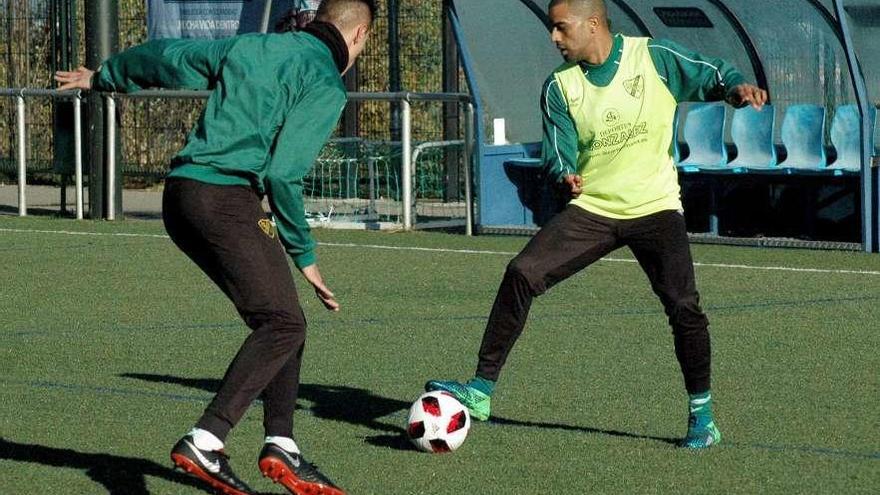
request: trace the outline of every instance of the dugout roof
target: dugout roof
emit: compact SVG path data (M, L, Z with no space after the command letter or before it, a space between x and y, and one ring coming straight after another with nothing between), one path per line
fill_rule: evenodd
M807 103L824 105L831 115L835 106L856 103L853 78L848 65L843 32L834 0L606 0L613 30L629 35L671 39L708 56L716 56L734 63L747 78L760 84L770 91L772 101L782 112L790 104ZM459 25L458 32L473 92L479 97L483 122L488 124L494 118L506 118L508 140L512 142L533 142L541 140L541 124L538 104L543 81L562 60L549 38L546 26L548 0L452 0ZM880 102L880 0L841 0L852 41L863 72L870 105L878 106Z

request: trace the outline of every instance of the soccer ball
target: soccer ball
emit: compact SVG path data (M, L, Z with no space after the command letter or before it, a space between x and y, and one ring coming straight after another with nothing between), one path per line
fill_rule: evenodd
M421 451L432 453L441 453L454 451L465 441L470 425L470 418L467 408L449 393L441 391L432 391L421 395L413 404L409 412L407 431L407 435L411 442Z

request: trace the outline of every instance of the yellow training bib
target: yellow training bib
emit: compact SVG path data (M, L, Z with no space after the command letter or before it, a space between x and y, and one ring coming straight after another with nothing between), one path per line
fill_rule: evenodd
M661 211L682 209L677 172L670 151L673 134L673 121L677 103L658 74L648 51L648 38L623 37L623 54L616 74L608 86L600 87L591 84L578 64L565 64L554 73L578 132L578 172L583 180L583 193L571 202L593 213L612 218L625 219L641 217Z

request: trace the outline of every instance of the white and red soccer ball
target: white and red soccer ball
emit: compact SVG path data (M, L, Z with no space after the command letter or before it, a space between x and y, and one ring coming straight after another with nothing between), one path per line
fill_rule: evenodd
M407 435L411 442L421 451L432 453L441 453L455 451L464 441L470 427L470 418L467 408L460 403L456 398L447 392L439 391L432 391L421 395L413 404L409 412L407 431Z

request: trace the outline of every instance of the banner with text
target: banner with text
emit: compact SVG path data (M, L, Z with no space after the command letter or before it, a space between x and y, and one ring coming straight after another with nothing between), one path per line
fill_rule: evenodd
M149 39L176 38L218 39L249 32L259 32L267 0L147 0L147 23ZM291 7L292 0L272 1L272 20L281 16ZM270 21L269 29L271 32L274 21Z

